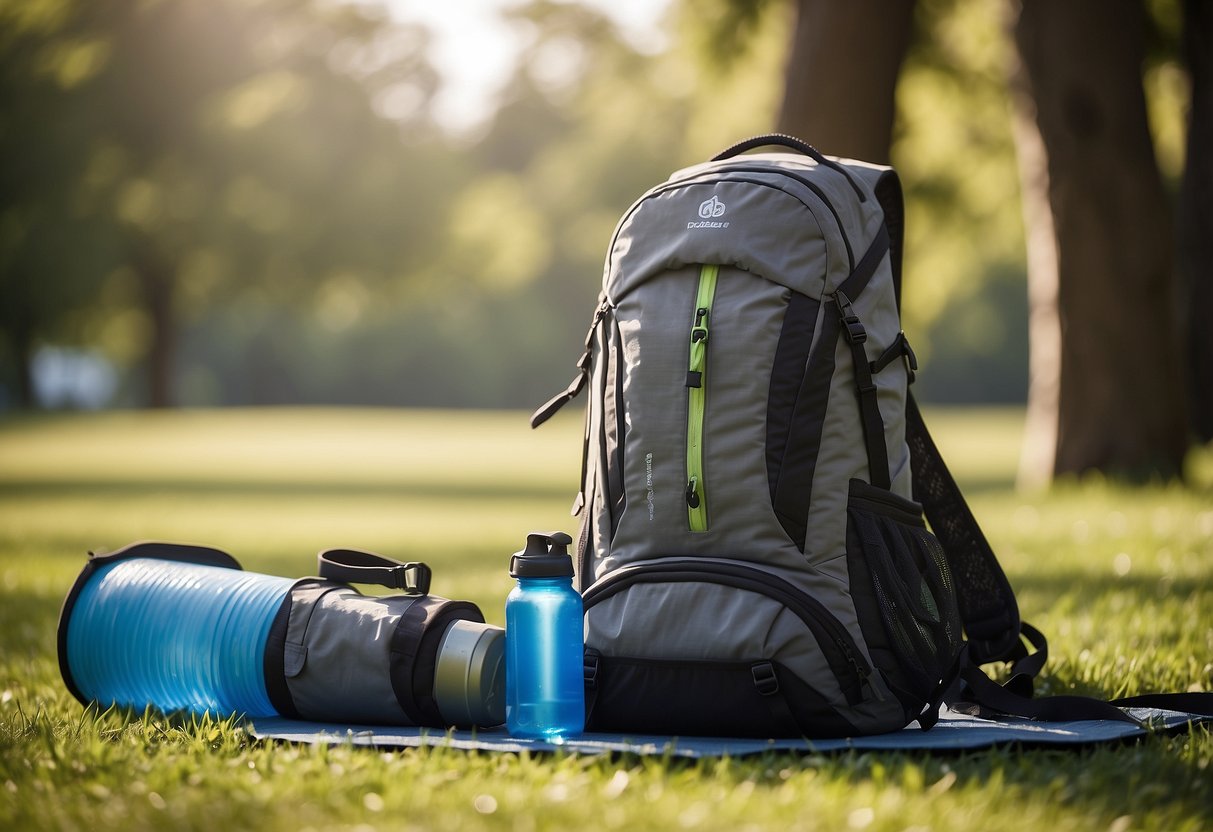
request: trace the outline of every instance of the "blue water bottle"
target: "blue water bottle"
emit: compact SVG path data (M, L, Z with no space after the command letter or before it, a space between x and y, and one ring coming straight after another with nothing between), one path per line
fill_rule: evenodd
M573 564L566 548L572 541L569 535L561 532L528 534L525 550L512 556L509 573L519 582L506 599L506 723L511 736L547 739L581 732L584 728L585 710L583 674L583 609L581 596L572 588Z

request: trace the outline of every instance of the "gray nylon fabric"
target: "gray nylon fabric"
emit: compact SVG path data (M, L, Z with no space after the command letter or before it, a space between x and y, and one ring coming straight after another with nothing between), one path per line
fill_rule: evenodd
M821 301L810 356L817 355L824 315L838 315L832 297L881 231L884 216L872 189L889 168L847 163L868 198L861 201L845 175L797 154L760 154L686 168L633 204L616 229L604 269L604 296L611 312L592 343L586 490L590 545L578 576L583 590L628 566L651 566L673 556L739 561L784 581L820 602L845 629L865 661L872 662L851 596L846 554L848 484L852 478L870 481L851 352L843 337L833 345L835 364L825 408L815 417L822 428L808 500L803 553L773 513L767 458L767 419L772 368L792 292ZM900 706L877 672L865 683L865 701L850 706L812 631L777 601L758 593L706 582L640 583L590 607L586 617L586 644L606 656L680 660L778 660L823 696L860 731L892 730L905 722ZM705 375L703 473L708 529L690 531L687 511L688 357L701 264L720 266L711 312ZM906 371L899 361L875 376L893 492L910 498L909 452L905 442ZM884 256L864 291L849 299L868 334L864 349L872 362L900 333L889 255ZM615 517L607 475L617 463L599 442L607 402L622 412L622 476L625 508ZM622 402L603 384L609 376L622 389Z
M291 696L302 718L408 725L412 723L400 707L391 684L391 636L401 616L415 600L414 596L373 597L363 595L349 587L320 593L293 594L286 642L304 645L305 654L296 660L296 672L285 679Z

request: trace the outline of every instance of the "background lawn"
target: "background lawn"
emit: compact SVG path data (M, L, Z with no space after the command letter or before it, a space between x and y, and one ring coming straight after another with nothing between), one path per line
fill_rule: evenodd
M361 547L433 565L435 593L477 601L491 622L502 623L509 557L530 529L575 529L568 513L579 468L581 416L571 412L533 433L522 413L269 409L242 411L125 412L0 420L0 829L435 829L817 829L925 830L1206 829L1213 826L1213 736L1204 728L1129 745L1073 752L1014 749L952 756L856 754L822 757L780 756L695 763L657 759L473 754L436 750L390 752L253 743L233 721L99 715L82 708L64 689L54 653L57 611L88 550L110 550L142 538L206 543L233 553L250 570L289 576L312 574L317 550L331 546ZM1067 485L1035 497L1011 491L1022 416L1012 409L931 412L927 418L1018 591L1025 617L1050 636L1052 657L1042 687L1109 697L1156 690L1209 690L1213 685L1213 463L1208 453L1192 458L1192 485L1127 490L1100 482Z

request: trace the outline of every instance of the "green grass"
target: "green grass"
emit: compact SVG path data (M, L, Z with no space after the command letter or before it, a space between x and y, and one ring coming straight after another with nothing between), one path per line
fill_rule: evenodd
M583 829L1190 830L1213 828L1213 736L1203 728L1129 745L1062 752L1014 748L951 756L899 754L785 755L694 763L679 760L463 753L440 749L393 752L255 743L232 721L96 713L82 708L63 688L54 653L58 608L89 550L112 549L141 538L203 542L232 552L251 570L289 576L313 573L315 551L328 546L357 546L433 565L436 593L473 599L496 624L502 621L508 557L529 529L574 528L567 512L579 469L581 424L576 413L532 433L520 413L281 410L104 414L0 420L0 830L258 829ZM1050 635L1052 657L1044 679L1045 690L1114 696L1150 690L1213 689L1213 456L1194 457L1195 486L1128 490L1098 481L1067 485L1047 494L1023 496L1011 488L1022 418L1013 410L929 413L928 418L1019 594L1025 617Z

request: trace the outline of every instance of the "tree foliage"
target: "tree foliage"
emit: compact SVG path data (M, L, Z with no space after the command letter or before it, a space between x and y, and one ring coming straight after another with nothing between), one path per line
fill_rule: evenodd
M355 7L318 5L301 0L164 0L148 3L32 0L0 9L8 18L2 56L8 127L2 138L17 181L3 191L5 322L9 358L20 375L38 341L61 339L98 343L118 362L141 364L150 375L143 396L156 404L168 404L181 323L250 293L285 303L323 294L327 286L394 280L424 265L426 251L401 245L400 223L433 234L443 220L420 200L399 199L410 187L421 193L444 187L442 164L429 164L424 143L414 149L411 166L401 165L400 131L412 127L407 117L394 126L375 114L374 98L405 77L423 103L434 87L434 74L423 64L423 32L394 30ZM387 32L414 40L412 48L395 50L392 66L369 66L358 79L331 66L342 53L367 56Z
M671 5L662 46L631 44L607 16L574 3L538 0L509 7L510 22L525 43L492 117L469 133L446 133L430 115L441 80L427 61L428 32L395 21L370 6L308 0L24 0L0 3L0 149L10 161L0 174L0 401L29 400L28 366L39 347L71 344L98 350L123 371L122 403L238 404L291 402L503 406L535 405L563 384L581 347L611 230L631 201L678 167L701 160L741 136L770 130L778 115L794 5L780 0L716 0ZM924 363L918 394L930 400L1022 400L1026 386L1023 234L1004 80L1005 45L998 0L918 0L915 35L899 83L891 156L908 188L905 324ZM1151 39L1151 112L1176 176L1183 166L1174 36Z

